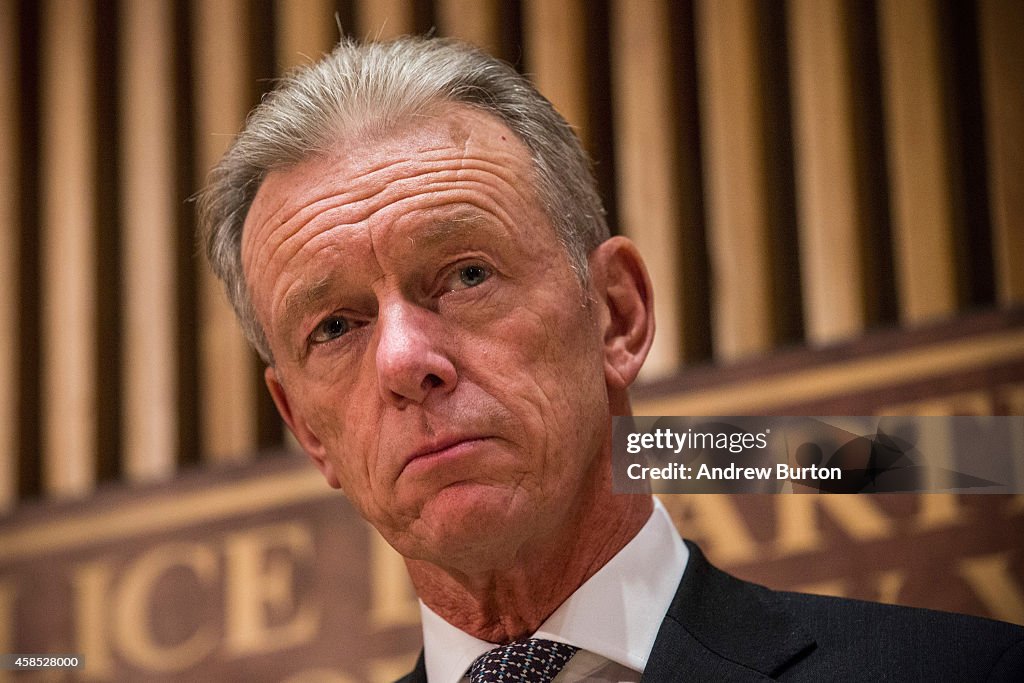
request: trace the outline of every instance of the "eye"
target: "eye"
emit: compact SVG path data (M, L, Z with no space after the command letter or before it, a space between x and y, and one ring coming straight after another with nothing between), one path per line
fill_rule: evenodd
M349 322L344 318L336 316L330 316L320 322L310 335L309 339L312 344L322 344L331 341L344 335L351 329Z
M458 283L452 282L450 289L469 288L475 287L481 284L491 276L491 271L485 266L475 263L462 266L457 269L456 274L458 278Z

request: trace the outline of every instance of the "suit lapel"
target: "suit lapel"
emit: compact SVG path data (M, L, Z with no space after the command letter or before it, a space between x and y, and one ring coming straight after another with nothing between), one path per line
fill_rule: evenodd
M814 647L814 641L792 618L772 591L737 579L713 567L694 544L688 542L690 555L682 581L660 629L642 680L646 682L690 680L755 681L771 680L796 658Z

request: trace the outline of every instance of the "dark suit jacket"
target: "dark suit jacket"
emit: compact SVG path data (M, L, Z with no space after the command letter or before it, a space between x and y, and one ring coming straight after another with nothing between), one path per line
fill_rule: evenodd
M940 612L803 594L778 592L734 578L710 565L696 545L688 542L690 557L679 588L661 626L642 680L654 682L697 681L907 681L1024 681L1024 628L989 620ZM422 653L416 667L401 683L426 682Z

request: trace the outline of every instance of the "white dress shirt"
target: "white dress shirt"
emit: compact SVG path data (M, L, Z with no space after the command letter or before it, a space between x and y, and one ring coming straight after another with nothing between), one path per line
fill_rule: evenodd
M555 610L531 637L567 643L581 648L554 681L561 683L584 680L637 681L645 667L665 614L675 595L688 559L688 552L663 505L655 498L652 515L634 538ZM427 678L430 683L458 683L466 680L465 673L474 660L497 645L479 639L453 626L420 601Z

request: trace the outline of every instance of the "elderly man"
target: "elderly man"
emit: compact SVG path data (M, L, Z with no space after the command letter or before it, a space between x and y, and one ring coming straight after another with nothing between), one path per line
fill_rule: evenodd
M610 237L586 158L568 125L522 75L470 47L448 41L409 38L383 44L342 43L328 58L293 75L263 102L215 171L202 203L207 251L253 344L267 363L265 381L286 423L331 486L342 489L362 515L403 555L421 603L425 652L408 681L603 680L817 680L840 677L1013 676L1024 658L1023 632L991 622L774 592L723 575L679 539L664 509L648 495L615 495L611 485L611 416L630 414L628 393L653 339L652 289L641 258L628 239Z

